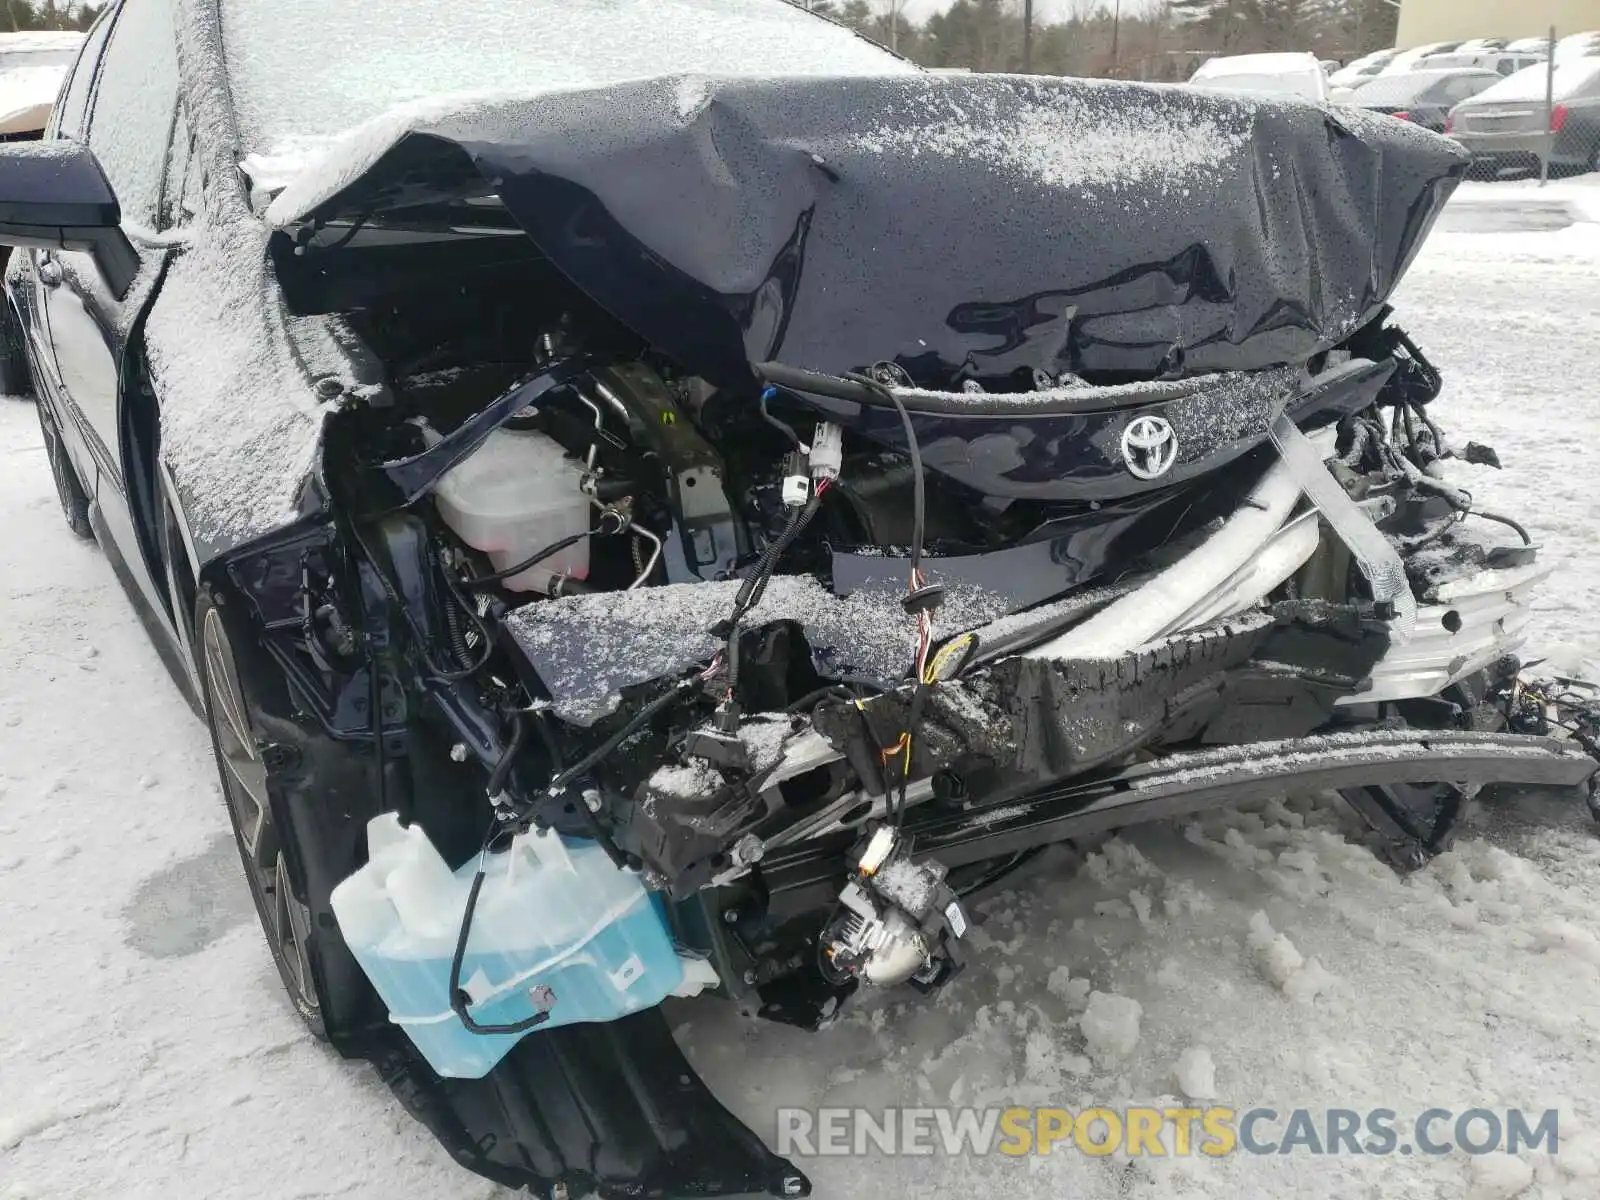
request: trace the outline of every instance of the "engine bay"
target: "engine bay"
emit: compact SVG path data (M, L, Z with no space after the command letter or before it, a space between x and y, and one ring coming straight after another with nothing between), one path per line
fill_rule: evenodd
M960 969L965 898L1072 838L1005 831L1048 810L1064 781L1112 779L1144 762L1369 728L1400 717L1435 728L1504 728L1515 676L1498 633L1424 690L1396 677L1376 702L1361 699L1390 651L1401 570L1424 598L1471 570L1521 570L1536 582L1531 549L1485 548L1459 528L1472 504L1428 473L1449 447L1426 411L1439 377L1384 314L1300 370L1100 384L1073 378L948 379L948 391L920 389L894 361L838 378L761 363L744 387L716 386L651 350L533 255L421 260L411 248L406 272L375 272L391 286L342 314L388 385L329 420L323 480L355 558L305 534L268 555L297 584L271 639L300 696L336 738L361 738L364 711L382 711L377 806L424 830L463 892L509 849L549 835L591 847L660 902L671 944L763 1015L812 1027L826 1022L858 985L939 987ZM1303 500L1282 440L1305 430L1352 510L1341 523ZM1051 477L1067 458L1084 466L1069 489L1030 488L1028 447L1047 443ZM474 918L467 902L449 992L457 1016L476 1011L460 973ZM1442 809L1394 827L1418 846L1447 824ZM1390 577L1352 548L1351 528L1366 523ZM974 463L991 479L1014 457L1002 495L971 487ZM1217 565L1218 546L1256 536L1246 556ZM1193 595L1151 604L1181 574ZM1433 694L1467 688L1441 710Z

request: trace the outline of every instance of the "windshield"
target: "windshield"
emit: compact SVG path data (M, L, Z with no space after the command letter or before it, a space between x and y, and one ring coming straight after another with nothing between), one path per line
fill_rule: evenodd
M16 49L0 51L0 73L29 68L50 67L70 67L76 56L76 48L29 50Z
M222 0L224 52L246 152L266 154L289 151L345 131L400 103L449 93L598 86L639 78L684 73L735 75L845 75L911 71L915 68L848 31L781 0L460 0L443 8L434 0L387 0L379 6L315 0Z
M1209 78L1195 78L1192 85L1212 90L1295 95L1309 99L1320 99L1316 78L1309 73L1295 74L1254 74L1241 73L1213 76Z
M1548 69L1547 64L1539 64L1516 73L1480 94L1476 99L1482 102L1543 100L1546 96ZM1600 76L1600 59L1584 59L1557 66L1554 71L1553 94L1556 98L1592 91Z
M1439 76L1396 75L1377 78L1362 87L1359 94L1361 103L1369 105L1396 105L1412 103L1419 100L1441 80Z
M1481 90L1497 82L1499 77L1489 72L1473 72L1456 73L1433 72L1381 77L1364 86L1360 92L1360 104L1373 106L1405 105L1428 102L1449 103Z

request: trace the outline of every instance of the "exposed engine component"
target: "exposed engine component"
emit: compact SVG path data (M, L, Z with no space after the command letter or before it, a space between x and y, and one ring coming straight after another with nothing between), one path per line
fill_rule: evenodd
M857 979L876 986L892 986L908 982L922 990L931 990L949 981L963 966L955 945L966 933L967 920L958 899L945 882L946 869L936 861L914 862L906 852L905 843L887 824L874 830L839 897L840 913L823 928L818 947L824 972L838 981Z
M589 529L590 504L582 489L584 471L553 438L536 430L499 429L492 432L474 453L442 476L433 495L441 518L468 546L487 554L497 572L505 570L558 543L567 544L529 567L500 581L506 589L550 593L559 577L583 581L589 574L589 545L584 535Z

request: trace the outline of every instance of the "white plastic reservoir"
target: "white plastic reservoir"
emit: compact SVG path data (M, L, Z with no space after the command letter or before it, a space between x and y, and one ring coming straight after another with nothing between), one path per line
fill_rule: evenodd
M537 832L516 838L508 851L489 855L460 976L472 1019L479 1025L509 1025L546 1012L548 1020L525 1034L479 1034L467 1030L449 1003L449 971L478 857L452 872L418 823L403 828L395 813L384 813L368 822L369 862L332 890L331 904L344 939L390 1011L390 1019L402 1027L436 1072L445 1077L478 1078L490 1071L521 1037L574 1022L613 1020L657 1003L683 986L685 969L660 914L636 874L618 869L598 844Z
M480 447L441 478L434 493L439 515L465 543L487 554L496 570L504 569L571 535L581 534L590 527L590 503L580 490L582 469L557 442L541 432L496 429ZM589 542L584 539L505 581L504 586L513 590L548 591L556 574L585 580L589 569Z

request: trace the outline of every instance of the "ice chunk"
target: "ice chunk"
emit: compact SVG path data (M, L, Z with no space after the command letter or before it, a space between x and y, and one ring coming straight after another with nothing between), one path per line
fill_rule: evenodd
M1559 951L1600 966L1600 940L1590 931L1565 920L1554 920L1544 925L1536 931L1535 944L1542 951Z
M1260 970L1266 979L1283 989L1298 970L1304 965L1304 958L1286 936L1275 931L1265 913L1257 910L1250 919L1247 945L1255 952Z
M1466 1194L1468 1200L1508 1200L1523 1193L1533 1183L1534 1175L1532 1167L1522 1159L1508 1155L1491 1154L1471 1159L1469 1165L1470 1185Z
M1136 999L1094 990L1089 996L1088 1005L1079 1022L1091 1057L1102 1063L1124 1057L1133 1051L1139 1042L1142 1007Z
M1308 1003L1327 990L1335 981L1335 977L1324 968L1319 959L1313 957L1307 961L1302 969L1295 973L1284 983L1283 988L1286 995L1297 1001Z
M1285 934L1275 931L1265 913L1258 910L1250 918L1246 944L1254 954L1260 973L1292 999L1308 1003L1334 983L1334 978L1315 957L1307 961Z
M1186 1049L1180 1057L1175 1070L1175 1078L1178 1086L1184 1095L1193 1100L1212 1099L1216 1097L1215 1066L1210 1052L1206 1047L1197 1045Z

